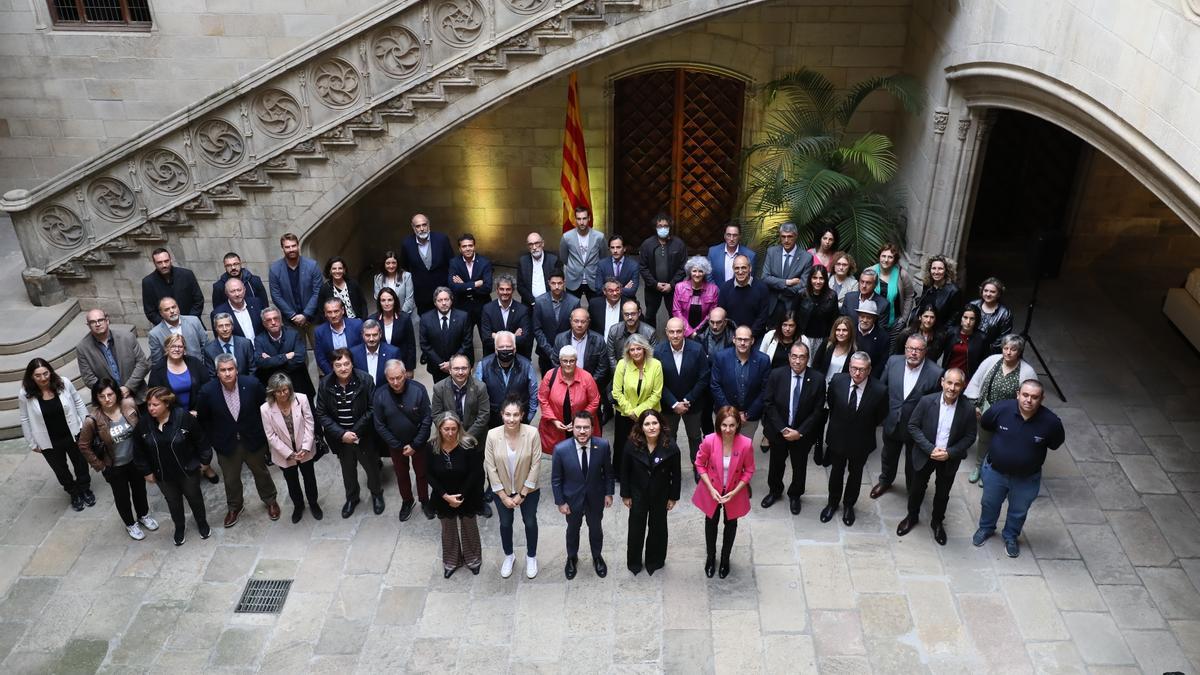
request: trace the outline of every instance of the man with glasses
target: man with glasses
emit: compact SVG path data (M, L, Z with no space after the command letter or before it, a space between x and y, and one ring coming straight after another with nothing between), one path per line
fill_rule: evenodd
M550 289L550 277L556 270L561 272L562 266L558 256L545 250L544 238L537 232L531 232L527 237L528 252L521 255L518 261L517 292L522 303L532 308L537 298L546 294Z
M243 266L239 253L230 251L224 255L223 262L224 272L212 285L212 306L217 309L228 300L226 288L226 282L230 279L239 279L244 285L244 298L254 298L263 307L267 306L270 300L262 279Z
M657 345L657 340L654 327L643 321L640 308L636 300L626 300L622 303L621 310L622 322L610 329L606 337L609 351L610 366L615 370L617 362L623 357L625 344L632 335L636 333L646 338L652 348Z
M741 233L741 226L736 223L729 223L724 230L724 241L709 248L708 253L708 260L713 268L708 280L719 286L733 278L733 267L735 259L739 256L746 256L752 269L754 264L756 252L740 243Z
M728 328L729 324L726 311L718 305L710 311L708 319L704 326L693 335L692 340L699 344L707 361L710 369L715 355L724 349L733 346L733 329ZM707 435L714 432L714 413L711 394L706 388L700 404L700 422L702 435Z
M827 505L820 514L821 522L828 523L840 505L844 505L843 522L847 526L852 526L856 518L854 508L859 494L864 466L869 456L876 448L876 428L887 415L887 389L875 379L870 377L871 359L867 353L859 351L851 355L847 373L836 373L829 383L826 400L829 409L826 442L826 459L830 462Z
M875 500L890 490L895 478L902 451L904 456L906 487L914 483L914 470L911 457L913 442L908 430L910 418L922 397L941 390L940 383L943 372L941 367L925 358L927 347L925 337L914 333L906 340L903 355L893 355L887 361L880 382L885 386L888 396L888 414L884 422L881 470L877 484L871 490L870 497Z
M753 348L754 340L750 327L743 325L734 330L734 346L723 350L714 357L711 372L711 389L714 409L718 410L727 405L735 407L739 412L742 424L741 433L753 441L764 407L766 382L770 372L770 359L762 352Z
M141 395L150 366L150 362L141 348L131 329L112 331L108 315L103 310L93 309L86 313L85 320L90 333L77 344L76 351L81 377L86 387L91 388L101 379L110 377L120 385L122 398L133 396L141 402Z

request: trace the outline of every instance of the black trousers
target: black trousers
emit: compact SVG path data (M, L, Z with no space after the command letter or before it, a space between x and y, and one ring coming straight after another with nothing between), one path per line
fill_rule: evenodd
M41 454L54 473L59 483L68 494L74 497L82 494L90 489L90 468L74 442L55 442L53 447L43 449ZM72 476L72 467L75 472Z
M361 443L354 445L338 444L337 455L340 462L344 488L347 501L358 501L360 496L360 489L357 468L361 466L367 477L367 485L369 492L373 495L382 495L380 459L372 443Z
M919 470L914 470L913 481L908 484L908 516L914 520L918 519L923 500L926 494L929 479L931 475L935 476L935 492L931 517L931 524L941 523L944 519L950 492L961 460L954 460L938 461L930 460Z
M737 533L737 519L728 519L724 506L719 506L713 516L705 518L705 530L706 552L709 557L714 557L716 552L716 540L719 521L724 519L724 526L721 553L721 559L728 561Z
M881 460L881 472L878 479L881 484L891 485L895 480L901 455L904 459L904 472L906 484L910 490L914 479L911 458L913 443L908 440L884 433Z
M586 519L587 524L590 548L593 559L602 555L603 537L602 524L603 510L602 506L592 509L585 506L582 510L572 509L570 514L565 516L567 525L566 534L566 553L569 558L578 558L581 526Z
M611 445L612 457L612 465L614 474L619 478L621 474L621 469L624 456L625 445L629 442L629 436L633 428L635 421L617 412L614 418L614 437Z
M770 439L769 461L767 485L770 493L777 496L783 494L783 478L787 464L790 460L792 471L792 478L788 486L787 495L792 498L798 498L804 494L806 481L808 455L813 443L807 438L796 441L787 441L781 436L772 435Z
M307 502L312 505L316 505L318 501L318 494L315 473L315 461L310 460L288 467L282 468L289 496L295 507L300 507L304 505L307 497ZM303 480L303 490L301 486L301 476Z
M132 525L149 512L145 480L134 464L131 462L122 466L109 467L102 474L105 480L109 483L113 493L115 505L122 520L127 527Z
M638 566L643 564L643 546L644 548L644 568L651 571L660 569L664 566L668 543L667 510L665 501L657 499L643 498L633 498L629 512L627 547L627 562L629 566Z
M204 499L201 491L200 472L195 471L187 474L182 478L170 480L159 480L158 484L167 504L175 529L175 535L177 539L182 537L185 527L184 499L186 499L199 529L203 531L208 529Z
M829 497L828 505L835 506L840 502L847 507L855 506L860 492L863 472L867 457L857 458L848 458L842 453L826 448L826 460L831 462L828 487Z
M649 285L644 288L645 308L645 320L657 329L659 325L658 322L658 313L660 306L665 304L669 318L673 304L674 292L660 293Z

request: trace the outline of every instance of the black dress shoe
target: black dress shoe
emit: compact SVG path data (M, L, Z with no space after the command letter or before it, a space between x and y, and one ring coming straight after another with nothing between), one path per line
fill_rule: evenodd
M373 510L376 515L379 515L383 513L385 509L385 504L383 496L381 495L372 495L372 502Z
M798 515L801 511L802 504L801 503L801 498L797 497L792 497L794 498L790 498L789 503L790 510L793 515Z
M298 523L302 520L305 508L302 504L296 506L291 517L291 519L294 524Z
M564 572L567 579L570 580L574 579L577 573L577 558L572 557L568 557L565 565Z
M936 542L940 545L945 546L947 542L947 535L942 523L932 523L931 527L933 531L933 535Z
M341 514L344 519L351 517L355 510L359 500L354 499L352 500L347 500L344 505L341 511Z
M477 565L479 566L472 567L468 567L468 568L474 576L479 574L481 569L481 565Z
M399 514L399 521L404 522L408 520L411 515L414 505L414 501L403 501Z
M598 577L605 578L607 574L607 566L602 556L594 556L594 568Z
M715 554L710 554L706 557L705 568L704 567L706 578L711 578L715 575L716 567Z
M814 466L824 466L824 455L823 446L819 444L814 446L812 455Z
M316 503L312 503L309 508L315 520L321 520L323 517L323 512L320 506Z
M424 515L427 520L432 520L436 517L436 513L432 505L427 501L421 503L421 509Z
M896 530L897 536L904 536L910 532L918 523L918 518L910 516L906 516L898 525Z
M79 512L83 511L85 507L84 506L82 495L72 495L71 498L71 506L74 511Z
M831 521L833 517L836 510L836 507L832 505L828 505L823 508L820 514L820 521L823 523L827 523Z
M722 558L719 568L718 573L719 578L724 579L729 575L730 571L730 562L728 558Z
M450 568L452 569L448 569L444 570L444 577L445 579L449 579L454 573L457 569L458 568Z
M853 506L845 506L842 521L848 527L853 525L855 521L856 515Z
M781 497L772 493L768 493L761 501L761 508L769 508L775 503L781 499Z
M641 564L635 563L629 563L628 568L632 574L636 576L642 571L643 567Z
M96 497L92 491L90 489L83 491L82 497L84 504L88 507L93 507L96 503Z

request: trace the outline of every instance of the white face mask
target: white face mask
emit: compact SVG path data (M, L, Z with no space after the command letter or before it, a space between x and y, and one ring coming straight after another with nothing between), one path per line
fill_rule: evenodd
M656 229L656 233L659 238L664 239L668 238L670 233L670 229L665 227L660 227Z

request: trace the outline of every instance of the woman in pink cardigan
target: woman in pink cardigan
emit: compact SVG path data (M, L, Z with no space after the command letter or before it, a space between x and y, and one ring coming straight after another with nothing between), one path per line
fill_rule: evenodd
M308 398L305 394L295 392L290 378L282 371L268 378L267 399L260 407L262 422L274 464L281 467L294 508L292 522L297 523L303 518L306 494L314 518L321 521L323 513L318 503L318 496L314 465L316 454L313 416ZM301 490L301 475L305 486Z
M730 555L737 530L737 519L750 512L750 481L755 471L754 456L751 439L739 433L741 426L739 411L731 406L724 406L716 412L717 433L710 434L701 442L694 464L701 477L691 500L706 516L705 528L706 552L705 575L711 578L716 570L715 553L717 531L720 512L724 512L724 528L719 573L720 578L726 578L730 571Z
M672 316L681 319L685 324L685 337L689 337L705 325L710 311L718 304L719 287L707 279L712 270L711 264L705 256L693 256L686 261L684 267L687 277L676 284L673 297Z

